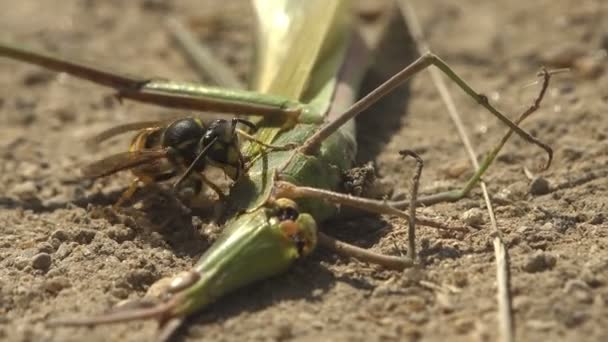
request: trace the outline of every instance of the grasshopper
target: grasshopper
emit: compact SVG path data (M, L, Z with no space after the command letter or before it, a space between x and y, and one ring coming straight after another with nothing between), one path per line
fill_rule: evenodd
M44 67L116 89L121 98L177 109L218 112L259 117L256 123L261 128L254 137L266 145L298 145L290 150L264 150L260 144L244 144L240 152L254 160L245 175L236 180L225 200L226 214L223 234L205 253L192 269L175 277L161 300L153 307L118 310L105 315L52 321L54 325L70 326L93 325L143 319L156 319L162 328L159 339L167 339L187 316L199 311L229 292L286 271L295 261L312 253L319 244L360 260L400 271L416 262L415 224L446 228L441 224L415 215L416 206L458 200L466 196L490 165L500 148L494 150L462 189L416 198L416 190L407 203L391 203L356 197L339 192L343 171L353 167L356 154L354 118L412 76L431 66L438 68L476 101L511 129L500 147L513 132L548 152L550 165L552 149L529 134L491 105L486 97L475 91L435 54L426 53L363 98L354 99L383 27L381 22L366 28L354 28L351 1L297 0L253 0L259 26L256 74L251 89L212 87L206 85L126 76L68 58L9 43L0 43L0 56ZM338 214L338 204L376 213L393 215L410 220L407 257L384 255L339 242L318 229L322 223ZM310 25L310 17L315 19L315 25Z

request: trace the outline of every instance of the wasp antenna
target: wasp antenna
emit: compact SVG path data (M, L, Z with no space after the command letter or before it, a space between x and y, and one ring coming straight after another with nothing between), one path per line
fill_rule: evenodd
M214 137L212 141L208 143L189 166L186 170L174 184L172 189L176 190L183 181L191 174L194 169L195 165L206 155L209 149L218 139L218 137Z
M252 131L254 134L257 130L259 128L252 122L248 120L237 118L236 118L232 120L234 121L232 122L240 123L244 125L249 127Z

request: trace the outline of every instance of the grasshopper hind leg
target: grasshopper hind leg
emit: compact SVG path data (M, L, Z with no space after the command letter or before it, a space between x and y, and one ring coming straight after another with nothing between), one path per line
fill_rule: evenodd
M339 241L319 231L319 243L341 254L366 262L377 264L387 268L400 270L413 265L416 258L415 231L416 223L442 228L450 228L443 224L422 218L416 218L415 205L410 206L409 214L394 208L382 201L362 198L326 190L307 187L302 187L283 181L278 181L275 190L275 197L299 198L304 197L316 198L340 205L345 205L366 211L381 214L390 214L395 215L408 221L408 249L406 258L387 255L377 253ZM403 157L409 156L416 159L416 171L412 180L410 196L413 205L416 201L423 164L421 158L414 152L409 150L405 150L400 152Z
M502 148L514 132L514 129L509 129L507 132L491 151L487 154L477 170L460 189L449 191L439 193L422 197L415 201L416 205L430 205L442 202L452 202L457 201L467 196L472 189L481 181L482 177L493 162ZM529 108L520 114L518 118L513 122L518 125L525 119L540 108L540 105L546 93L552 73L543 69L539 74L543 79L541 87L538 94ZM410 200L398 201L390 202L390 205L399 209L404 209L411 205Z

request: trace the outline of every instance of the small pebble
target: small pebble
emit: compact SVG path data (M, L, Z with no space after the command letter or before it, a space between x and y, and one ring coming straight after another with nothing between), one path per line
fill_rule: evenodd
M531 273L535 273L544 271L552 269L556 263L556 259L554 256L544 252L538 252L526 258L523 268L525 272Z
M43 284L43 286L45 290L54 294L58 293L59 292L63 289L67 288L71 286L69 279L63 276L59 276L46 280Z
M575 298L578 302L583 303L590 304L593 302L593 298L590 287L582 280L578 279L572 279L567 281L564 287L564 292Z
M572 67L575 61L580 58L585 56L587 50L581 43L575 42L567 42L547 50L542 54L541 59L544 63L551 67L560 68L567 68Z
M74 248L77 244L73 242L71 243L64 243L59 245L56 251L55 256L57 259L61 260L69 256L72 252Z
M498 192L497 197L500 199L507 201L516 201L524 199L526 195L528 190L528 186L527 182L523 181L517 181L502 189Z
M51 234L51 238L54 239L56 239L60 241L66 241L70 239L70 235L65 230L61 229L57 229Z
M97 231L90 229L81 229L76 232L76 233L73 240L82 244L89 244L93 240L96 235Z
M36 269L43 270L44 270L48 269L51 265L51 257L49 254L45 253L39 253L32 258L32 267Z
M153 272L145 269L137 269L130 272L126 275L126 281L134 288L140 288L152 284L157 279Z
M20 257L16 257L14 260L13 264L15 268L19 270L23 270L28 264L29 262L28 258Z
M35 198L35 197L38 192L38 190L36 184L32 181L25 181L13 187L12 192L15 195L21 199L26 199Z
M110 294L119 299L125 299L128 297L129 293L126 289L122 288L115 288L110 291Z
M37 246L38 253L52 253L56 250L55 249L52 244L46 241L41 243Z
M545 231L554 231L555 229L555 225L551 222L547 222L541 226L540 229L540 230Z
M563 158L569 161L575 161L579 159L583 156L584 152L584 150L578 147L572 146L567 146L563 148L561 152L563 156Z
M550 193L551 189L548 180L543 177L539 176L535 177L534 177L530 183L529 188L529 193L536 196L540 195L544 195Z
M601 273L592 271L591 269L587 268L582 271L581 275L581 279L589 286L593 288L596 288L605 285L606 283L605 275Z
M573 66L576 71L582 76L590 79L594 79L600 76L603 72L605 63L606 63L605 58L599 58L595 56L584 56L574 61Z
M466 224L471 226L476 227L483 225L485 222L484 218L484 214L482 210L478 208L472 208L468 210L461 214L461 220L466 223Z
M589 223L593 225L598 225L604 223L605 219L605 217L603 213L596 213L589 221Z

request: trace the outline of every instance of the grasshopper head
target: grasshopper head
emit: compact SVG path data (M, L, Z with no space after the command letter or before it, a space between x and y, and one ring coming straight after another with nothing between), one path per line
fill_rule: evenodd
M280 198L275 201L275 207L273 215L273 219L277 220L280 229L287 239L294 244L300 258L308 255L315 249L317 242L317 226L315 221L311 215L299 212L297 204L290 199L284 198Z

